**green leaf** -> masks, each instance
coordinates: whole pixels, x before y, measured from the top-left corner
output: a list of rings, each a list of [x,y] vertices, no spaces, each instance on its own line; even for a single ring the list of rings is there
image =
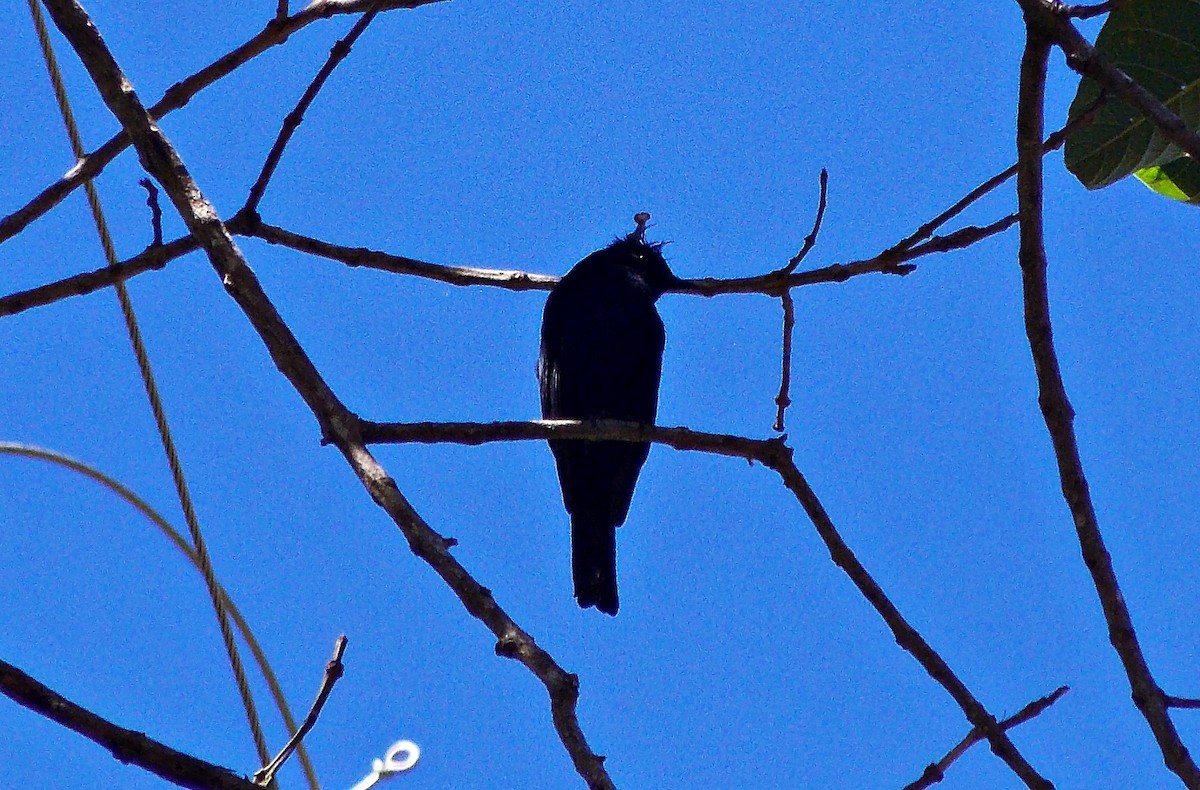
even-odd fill
[[[1163,165],[1135,171],[1134,175],[1153,191],[1172,199],[1193,204],[1200,205],[1200,164],[1189,158],[1184,157]]]
[[[1134,0],[1111,12],[1094,45],[1097,51],[1179,114],[1190,129],[1200,128],[1200,0]],[[1067,167],[1085,187],[1092,189],[1106,186],[1136,172],[1160,168],[1181,160],[1182,151],[1162,137],[1143,116],[1123,101],[1110,95],[1093,122],[1068,138],[1064,155]],[[1097,83],[1082,78],[1068,115],[1073,120],[1093,103],[1101,91]],[[1162,172],[1156,171],[1141,180],[1161,184]],[[1166,179],[1177,187],[1183,174],[1175,172]],[[1189,200],[1198,193],[1183,191],[1184,198]]]

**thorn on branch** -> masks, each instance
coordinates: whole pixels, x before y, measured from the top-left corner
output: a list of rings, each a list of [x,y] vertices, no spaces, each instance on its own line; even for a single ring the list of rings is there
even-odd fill
[[[163,214],[159,201],[159,193],[157,188],[149,178],[141,178],[138,183],[148,192],[146,204],[151,210],[151,217],[153,232],[153,241],[151,246],[157,247],[163,244],[162,218]]]

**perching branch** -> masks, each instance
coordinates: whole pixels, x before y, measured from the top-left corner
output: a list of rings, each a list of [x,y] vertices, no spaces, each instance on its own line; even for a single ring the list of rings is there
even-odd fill
[[[506,614],[488,589],[477,583],[449,552],[450,544],[418,515],[360,439],[358,419],[336,397],[275,309],[226,228],[169,141],[154,124],[83,8],[74,0],[44,0],[57,26],[78,54],[103,99],[132,140],[144,168],[158,180],[191,233],[201,245],[228,293],[245,313],[276,364],[310,408],[326,439],[337,446],[372,498],[399,526],[413,551],[441,576],[470,614],[484,623],[497,639],[496,654],[516,659],[543,682],[549,694],[554,725],[576,768],[591,788],[613,788],[602,759],[591,750],[577,720],[578,678],[567,672]]]
[[[362,438],[365,443],[455,443],[472,445],[500,441],[548,439],[597,439],[661,443],[679,450],[693,450],[756,461],[776,472],[804,509],[837,566],[842,569],[889,627],[897,643],[917,660],[935,682],[942,686],[962,709],[968,720],[989,742],[992,749],[1028,787],[1044,790],[1054,787],[1026,761],[998,723],[919,632],[910,625],[841,536],[816,495],[793,461],[793,452],[782,439],[760,440],[721,434],[704,433],[684,428],[664,428],[610,420],[584,422],[556,421],[476,423],[362,423]]]
[[[1040,149],[1044,120],[1045,83],[1051,40],[1035,20],[1045,9],[1026,12],[1027,40],[1022,60],[1016,125],[1019,166],[1017,181],[1020,221],[1019,259],[1022,275],[1026,331],[1032,354],[1039,390],[1038,402],[1052,442],[1064,497],[1071,512],[1084,560],[1096,588],[1109,629],[1109,637],[1126,671],[1134,702],[1147,721],[1168,766],[1189,788],[1200,789],[1200,773],[1170,718],[1166,697],[1155,681],[1146,662],[1101,533],[1081,461],[1073,424],[1074,412],[1067,395],[1054,346],[1049,305],[1043,219],[1043,163]]]
[[[231,234],[258,238],[271,243],[344,263],[398,274],[414,275],[458,286],[491,286],[513,291],[550,291],[559,277],[513,270],[473,268],[437,264],[362,248],[343,247],[288,231],[262,222],[256,215],[240,214],[224,224]],[[159,247],[152,247],[114,267],[108,267],[77,275],[0,298],[0,318],[70,297],[87,294],[154,269],[160,269],[170,261],[198,249],[199,244],[189,235]],[[844,282],[856,276],[873,273],[906,275],[916,267],[898,260],[898,257],[887,253],[874,258],[843,264],[834,264],[802,273],[782,274],[778,272],[748,278],[706,278],[689,281],[709,297],[724,293],[759,293],[776,297],[790,288],[808,285]],[[904,253],[899,260],[906,261],[932,254],[961,249],[1008,229],[1016,220],[1009,216],[982,228],[969,226],[947,235],[936,237]]]
[[[139,732],[123,728],[72,702],[10,664],[0,660],[0,692],[19,704],[91,740],[109,750],[115,759],[138,766],[178,786],[195,790],[261,790],[261,788],[229,770],[173,749]]]

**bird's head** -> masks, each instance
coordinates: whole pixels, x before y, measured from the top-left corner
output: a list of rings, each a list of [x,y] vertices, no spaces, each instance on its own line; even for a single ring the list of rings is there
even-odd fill
[[[650,288],[656,298],[668,291],[694,292],[694,288],[689,282],[677,277],[670,269],[662,253],[665,242],[649,243],[644,240],[643,229],[639,230],[617,239],[604,251],[611,256],[610,260],[635,272]]]

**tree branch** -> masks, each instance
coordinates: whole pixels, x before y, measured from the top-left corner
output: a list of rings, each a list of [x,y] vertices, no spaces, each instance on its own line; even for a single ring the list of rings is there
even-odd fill
[[[1038,401],[1052,442],[1064,496],[1073,519],[1085,563],[1093,579],[1109,629],[1109,636],[1129,679],[1134,703],[1145,717],[1169,767],[1190,788],[1200,788],[1200,774],[1168,715],[1166,698],[1152,676],[1141,648],[1100,530],[1080,457],[1073,425],[1074,411],[1067,397],[1053,341],[1047,283],[1047,260],[1044,246],[1042,158],[1040,152],[1043,124],[1045,81],[1051,41],[1034,20],[1045,9],[1039,8],[1026,13],[1027,39],[1022,61],[1017,116],[1017,143],[1019,166],[1017,181],[1020,221],[1019,257],[1023,286],[1025,323],[1039,389]]]
[[[285,118],[283,124],[256,180],[252,186],[242,212],[256,213],[260,202],[288,143],[302,121],[306,112],[333,71],[350,52],[353,45],[377,15],[382,0],[376,0],[355,24],[347,35],[334,44],[326,61],[306,89],[296,106]],[[282,0],[279,10],[282,17],[286,17],[286,0]]]
[[[274,18],[258,33],[241,45],[212,63],[171,86],[148,111],[156,120],[184,106],[198,93],[270,48],[283,43],[294,33],[315,21],[337,15],[363,13],[376,0],[315,0],[304,9],[283,19]],[[113,159],[130,145],[129,137],[122,130],[93,152],[78,160],[61,179],[46,188],[21,208],[0,220],[0,243],[19,233],[33,221],[50,210],[86,181],[95,178]],[[446,0],[382,0],[378,10],[411,9]]]
[[[448,442],[471,445],[501,441],[548,439],[597,439],[661,443],[679,450],[691,450],[755,460],[776,472],[803,507],[835,563],[846,574],[888,626],[899,646],[911,654],[933,679],[947,691],[963,711],[969,721],[990,743],[992,750],[1030,787],[1045,790],[1053,787],[1021,755],[995,719],[973,695],[943,659],[907,621],[843,539],[815,494],[793,460],[793,451],[781,439],[759,440],[736,436],[699,432],[684,428],[663,428],[609,420],[583,422],[557,420],[551,421],[476,423],[362,423],[362,438],[365,443]]]
[[[262,790],[259,786],[226,769],[173,749],[138,732],[123,728],[72,702],[12,665],[0,660],[0,692],[17,703],[91,740],[109,750],[116,760],[138,766],[173,784],[195,790]]]
[[[175,151],[141,103],[83,8],[74,0],[44,0],[54,21],[81,59],[103,99],[129,135],[146,170],[159,181],[194,238],[201,244],[228,293],[245,313],[277,365],[309,407],[321,427],[323,437],[337,446],[374,501],[397,523],[413,551],[441,576],[471,615],[482,621],[497,638],[496,654],[518,660],[540,679],[548,691],[555,729],[578,771],[591,788],[613,788],[602,759],[591,750],[575,716],[579,693],[577,677],[563,670],[496,602],[490,590],[477,583],[449,552],[450,542],[433,530],[407,502],[393,480],[361,442],[358,419],[335,396],[275,309],[225,227]]]
[[[922,790],[942,781],[946,770],[973,745],[983,740],[983,736],[977,729],[973,729],[965,738],[936,763],[929,765],[917,780],[905,786],[904,790]],[[1028,704],[1016,714],[1000,722],[999,726],[1006,731],[1038,716],[1069,691],[1069,687],[1061,686],[1050,694]]]
[[[1097,82],[1107,91],[1123,100],[1136,109],[1168,140],[1176,145],[1194,159],[1200,160],[1200,135],[1190,129],[1178,115],[1147,90],[1096,52],[1094,48],[1078,31],[1067,16],[1056,12],[1062,5],[1054,0],[1017,0],[1024,12],[1027,26],[1062,49],[1066,57],[1068,66],[1081,75]]]

